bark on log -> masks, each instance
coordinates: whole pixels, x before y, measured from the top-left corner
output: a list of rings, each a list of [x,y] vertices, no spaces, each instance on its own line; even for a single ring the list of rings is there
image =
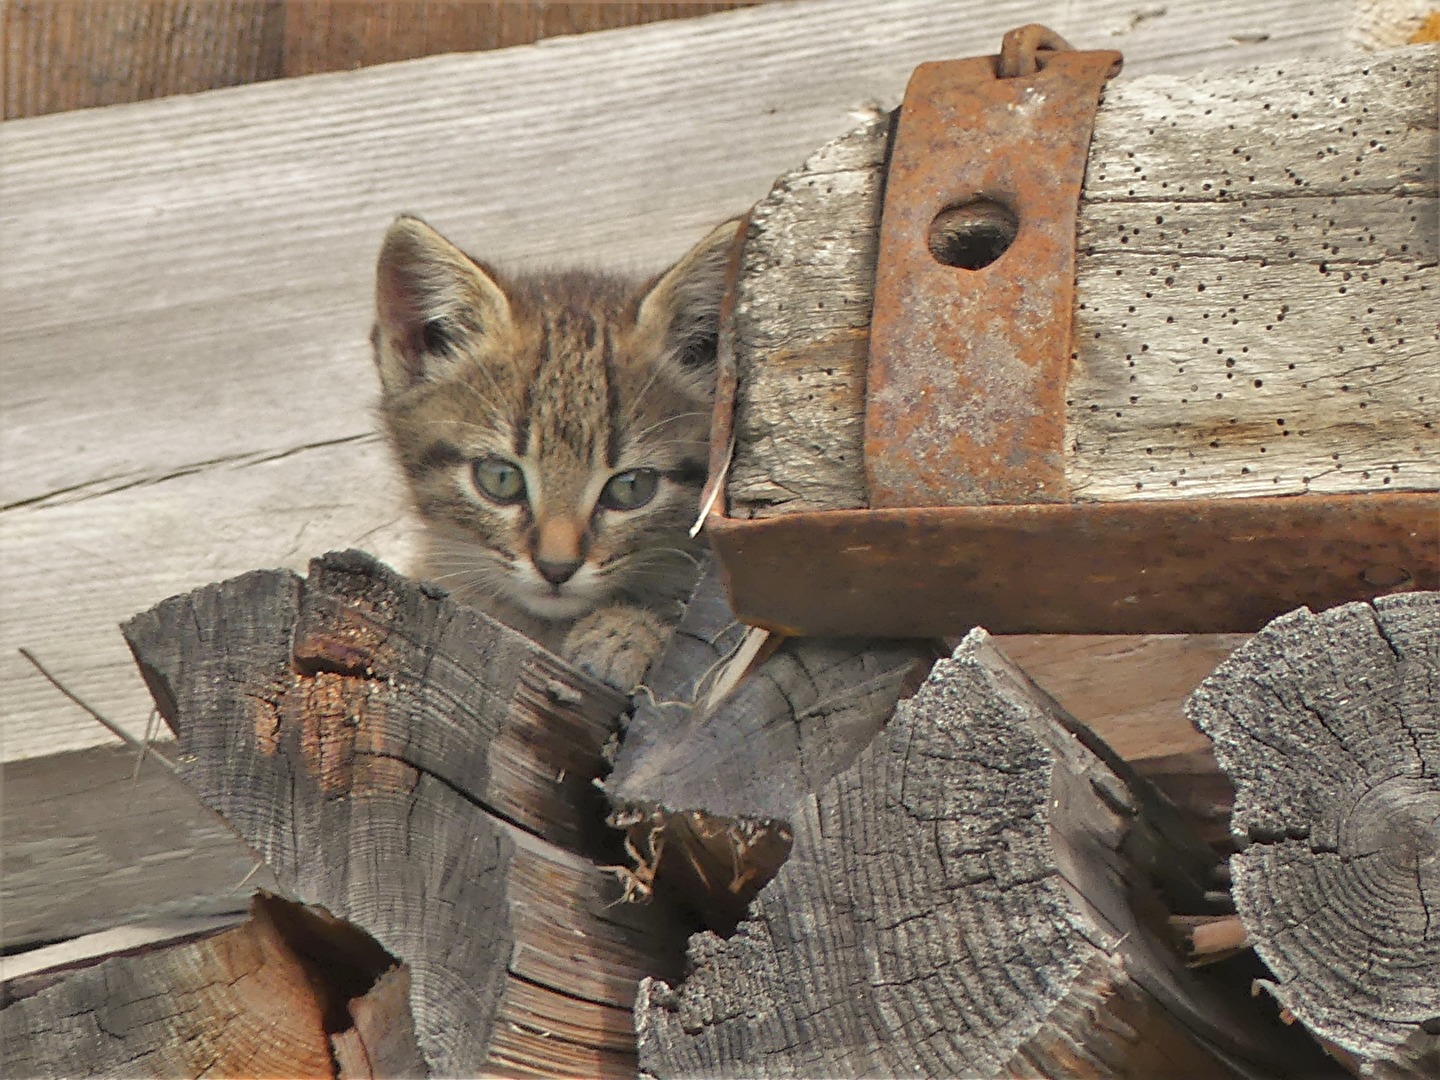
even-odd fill
[[[615,810],[611,822],[626,828],[643,878],[659,878],[684,894],[708,927],[729,930],[781,864],[791,848],[788,819],[795,805],[847,767],[890,718],[908,680],[918,685],[939,643],[856,639],[786,639],[729,693],[713,699],[717,679],[744,646],[749,629],[731,613],[718,570],[712,566],[696,586],[681,622],[639,696],[612,773],[603,784]]]
[[[689,976],[681,986],[647,980],[636,1005],[642,1072],[653,1075],[811,1076],[816,1075],[1118,1076],[1321,1075],[1326,1067],[1313,1046],[1258,1018],[1245,987],[1217,985],[1185,969],[1171,948],[1152,874],[1165,875],[1168,828],[1152,829],[1149,796],[1081,743],[1050,700],[994,648],[982,630],[973,632],[850,766],[795,806],[793,853],[728,941],[708,932],[691,939]]]
[[[630,1009],[640,976],[674,971],[686,930],[660,904],[643,909],[617,904],[620,888],[595,862],[619,861],[591,781],[605,769],[599,749],[612,732],[624,699],[491,620],[403,579],[356,552],[317,559],[305,581],[283,571],[259,571],[170,600],[127,624],[125,632],[163,716],[179,736],[181,775],[267,861],[285,890],[361,927],[409,967],[416,1036],[430,1070],[443,1076],[512,1069],[613,1076],[633,1074],[635,1049]]]
[[[1361,1076],[1440,1076],[1440,706],[1440,593],[1418,593],[1346,605],[1316,615],[1303,609],[1274,621],[1200,686],[1187,708],[1191,719],[1214,740],[1217,758],[1236,786],[1231,832],[1238,851],[1231,860],[1235,906],[1252,943],[1275,977],[1263,984],[1291,1015],[1350,1058]]]
[[[1107,87],[1097,118],[1078,222],[1076,356],[1067,393],[1066,473],[1074,499],[1100,500],[1440,489],[1440,433],[1435,426],[1435,385],[1440,379],[1440,335],[1433,314],[1440,273],[1440,227],[1437,223],[1437,49],[1423,47],[1377,57],[1312,60],[1256,71],[1117,79]],[[734,322],[737,370],[736,447],[727,491],[729,514],[743,518],[867,506],[862,453],[865,368],[887,122],[881,119],[827,146],[779,182],[753,212],[738,288]]]

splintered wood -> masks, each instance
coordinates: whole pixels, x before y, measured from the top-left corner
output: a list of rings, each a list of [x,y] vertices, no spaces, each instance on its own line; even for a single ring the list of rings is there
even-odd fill
[[[627,830],[632,860],[649,888],[663,859],[663,876],[713,928],[730,928],[789,854],[792,836],[789,820],[793,807],[850,762],[887,722],[908,681],[918,682],[935,654],[932,642],[810,638],[785,640],[730,693],[712,703],[709,688],[717,673],[745,640],[747,629],[730,611],[718,570],[712,566],[698,583],[669,645],[650,673],[605,789],[615,810],[610,823]]]
[[[1435,430],[1440,333],[1434,313],[1440,293],[1440,218],[1437,214],[1437,49],[1425,46],[1379,57],[1309,60],[1257,71],[1123,78],[1108,84],[1098,113],[1079,214],[1075,356],[1067,392],[1065,473],[1074,499],[1106,500],[1440,489],[1440,431]],[[753,213],[737,294],[733,333],[739,384],[727,512],[741,518],[864,507],[863,406],[871,297],[888,122],[875,121],[831,144],[782,179]]]
[[[264,857],[285,890],[360,926],[409,966],[416,1038],[430,1069],[444,1076],[510,1069],[621,1077],[634,1071],[630,1010],[639,978],[663,971],[674,977],[685,930],[657,904],[639,918],[619,902],[619,886],[597,863],[614,863],[618,852],[602,835],[600,804],[590,782],[605,769],[599,750],[612,731],[624,698],[554,659],[519,635],[353,552],[316,561],[307,580],[282,571],[260,571],[174,599],[129,622],[125,631],[163,715],[179,735],[183,778]]]

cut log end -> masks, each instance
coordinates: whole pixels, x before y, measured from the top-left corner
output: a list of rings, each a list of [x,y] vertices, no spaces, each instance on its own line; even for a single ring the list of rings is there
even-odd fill
[[[1077,741],[1050,701],[976,631],[845,768],[795,806],[793,853],[730,938],[701,934],[691,939],[688,979],[680,985],[647,980],[636,1003],[641,1068],[654,1075],[837,1075],[1218,1076],[1258,1068],[1273,1076],[1316,1065],[1315,1053],[1245,1015],[1244,994],[1204,991],[1173,950],[1147,871],[1128,852],[1164,841],[1147,821],[1146,800]]]
[[[1289,1014],[1357,1061],[1362,1075],[1403,1075],[1425,1053],[1426,1025],[1440,1026],[1440,760],[1440,593],[1417,593],[1343,606],[1316,615],[1304,609],[1275,621],[1203,683],[1187,709],[1193,721],[1213,738],[1219,762],[1237,785],[1232,832],[1238,851],[1231,861],[1236,909],[1256,950],[1275,974],[1269,990]]]

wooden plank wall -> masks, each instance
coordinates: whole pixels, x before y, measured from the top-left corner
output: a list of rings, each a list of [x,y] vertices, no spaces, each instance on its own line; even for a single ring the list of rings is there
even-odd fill
[[[541,2],[534,0],[85,0],[13,0],[0,6],[0,29],[4,42],[3,119],[10,119],[201,91],[277,78],[344,70],[450,52],[491,50],[557,36],[709,13],[754,3]]]
[[[0,123],[0,596],[0,758],[4,758],[1,946],[10,949],[156,911],[212,911],[241,903],[251,859],[238,842],[198,828],[193,797],[170,784],[131,783],[111,737],[18,656],[19,646],[35,651],[74,690],[138,737],[151,704],[114,625],[169,595],[261,566],[303,567],[310,555],[355,544],[402,565],[409,545],[397,486],[370,414],[376,387],[367,344],[375,250],[396,211],[420,211],[465,246],[504,263],[587,262],[650,268],[684,251],[709,224],[752,203],[818,146],[898,99],[910,71],[920,61],[993,51],[1004,30],[1039,18],[1084,47],[1123,48],[1127,74],[1258,64],[1347,48],[1351,0],[1232,0],[1140,8],[1131,0],[802,0],[475,55],[449,57]],[[1178,703],[1229,643],[1161,638],[1136,641],[1131,659],[1149,669],[1144,700],[1124,687],[1117,661],[1095,664],[1083,639],[1041,681],[1085,720],[1100,720],[1123,753],[1183,751],[1199,737],[1177,727]],[[1184,744],[1155,740],[1157,714]],[[106,900],[97,911],[97,866]]]

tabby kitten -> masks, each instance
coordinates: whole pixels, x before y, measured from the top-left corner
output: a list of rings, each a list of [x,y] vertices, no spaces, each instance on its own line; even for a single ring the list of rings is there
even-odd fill
[[[705,478],[721,292],[737,221],[721,225],[667,272],[645,282],[581,271],[524,275],[503,274],[470,257],[417,218],[400,217],[385,236],[378,263],[375,355],[382,386],[379,414],[426,532],[421,574],[629,693],[660,648],[696,578],[701,546],[689,536]]]

